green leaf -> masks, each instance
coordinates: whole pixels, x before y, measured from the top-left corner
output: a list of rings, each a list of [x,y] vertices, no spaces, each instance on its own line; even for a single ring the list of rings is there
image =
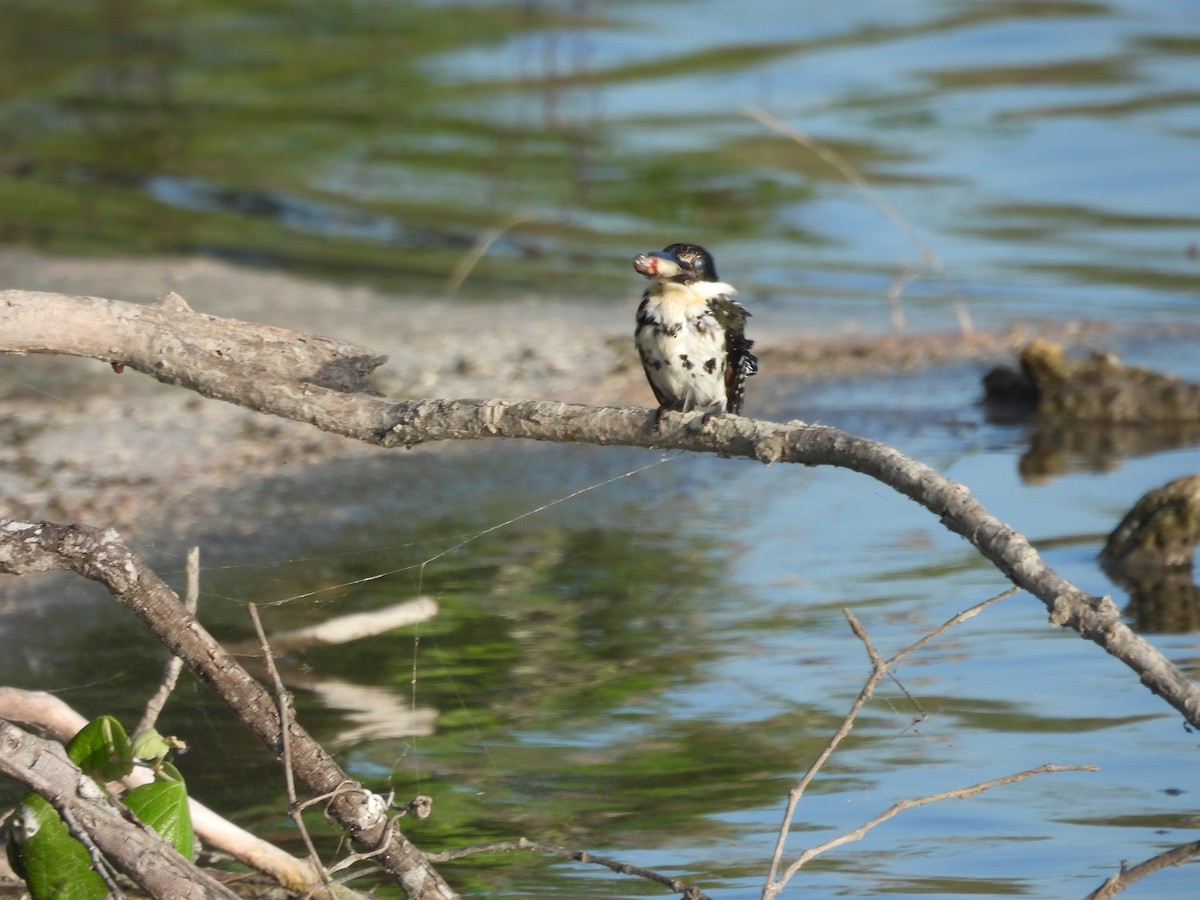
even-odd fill
[[[21,871],[33,900],[103,900],[108,894],[107,885],[93,869],[90,856],[85,846],[73,837],[55,809],[41,795],[31,792],[26,794],[13,817],[9,821],[9,855],[17,861],[13,869]]]
[[[68,757],[86,773],[102,783],[121,779],[132,771],[132,753],[129,738],[120,723],[113,716],[103,716],[92,721],[77,733],[67,745],[66,750]]]
[[[133,789],[125,797],[126,806],[145,824],[151,828],[188,860],[194,860],[193,834],[185,785],[177,770],[169,763],[163,763],[163,769],[167,780],[159,780]]]
[[[132,754],[135,759],[157,762],[163,759],[172,748],[171,744],[154,728],[140,730],[134,735],[132,741]]]

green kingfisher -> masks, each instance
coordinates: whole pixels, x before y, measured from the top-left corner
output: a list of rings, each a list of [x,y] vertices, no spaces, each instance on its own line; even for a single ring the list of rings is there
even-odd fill
[[[637,312],[635,342],[651,387],[659,403],[656,425],[665,411],[707,410],[708,415],[727,413],[739,415],[743,404],[746,378],[757,373],[757,357],[750,352],[754,342],[745,337],[744,328],[749,312],[735,300],[736,289],[718,280],[712,256],[701,246],[678,243],[667,246],[663,251],[640,254],[633,259],[633,269],[653,282],[646,290]]]

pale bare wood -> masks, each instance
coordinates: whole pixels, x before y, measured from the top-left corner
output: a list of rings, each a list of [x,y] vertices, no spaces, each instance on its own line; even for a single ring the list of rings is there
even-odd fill
[[[1200,840],[1177,846],[1131,867],[1122,862],[1122,867],[1120,872],[1111,876],[1099,887],[1083,900],[1110,900],[1125,889],[1143,878],[1169,867],[1183,865],[1200,854]]]

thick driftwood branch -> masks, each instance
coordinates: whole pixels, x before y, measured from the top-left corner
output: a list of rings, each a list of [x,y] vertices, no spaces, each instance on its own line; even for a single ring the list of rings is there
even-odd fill
[[[123,815],[105,797],[98,785],[72,764],[59,744],[36,737],[8,722],[0,720],[0,773],[28,786],[41,795],[67,819],[82,828],[109,861],[154,897],[176,897],[191,900],[236,900],[237,896],[207,874],[183,858],[177,851],[148,829]]]
[[[175,592],[126,547],[114,530],[45,523],[20,523],[0,519],[0,573],[19,575],[65,568],[103,584],[206,684],[275,752],[281,752],[280,722],[275,701],[207,631],[188,611]],[[421,852],[389,823],[386,803],[351,780],[319,743],[295,722],[288,731],[294,772],[314,795],[331,795],[327,809],[352,838],[373,850],[383,847],[373,860],[397,877],[410,899],[435,900],[457,897]]]
[[[2,352],[66,354],[134,367],[167,383],[189,386],[196,372],[212,372],[216,366],[236,385],[259,377],[279,377],[345,391],[366,390],[365,376],[386,361],[386,357],[366,348],[338,340],[257,324],[249,324],[194,312],[179,294],[169,293],[148,306],[92,297],[9,290],[0,292],[0,321],[3,325]]]
[[[162,381],[256,410],[309,423],[330,432],[381,446],[409,446],[432,440],[506,438],[681,449],[748,457],[765,463],[784,462],[838,466],[872,476],[936,514],[947,528],[963,536],[1015,584],[1038,597],[1046,605],[1053,625],[1071,628],[1129,665],[1147,686],[1181,712],[1192,726],[1200,728],[1200,687],[1124,624],[1110,598],[1087,595],[1050,568],[1022,535],[990,515],[968,489],[886,445],[831,428],[798,422],[779,424],[731,416],[716,418],[696,429],[700,414],[667,414],[656,432],[652,412],[642,409],[597,408],[565,403],[497,400],[424,400],[404,402],[328,389],[312,383],[310,367],[289,372],[278,365],[251,378],[216,354],[188,352],[190,331],[196,327],[196,313],[184,312],[171,339],[149,340],[127,303],[7,290],[0,293],[0,351],[81,353],[79,346],[64,334],[64,326],[99,303],[111,304],[122,327],[109,336],[115,342],[96,358],[121,361]],[[226,327],[246,329],[251,334],[262,326],[215,319]],[[55,321],[37,327],[38,312],[50,308]],[[171,329],[172,319],[164,311],[154,328]],[[10,320],[23,326],[14,332]]]

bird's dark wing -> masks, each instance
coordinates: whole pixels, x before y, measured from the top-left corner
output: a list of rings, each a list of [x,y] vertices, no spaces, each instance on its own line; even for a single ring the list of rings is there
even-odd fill
[[[755,342],[745,337],[745,320],[750,314],[739,304],[729,298],[721,298],[728,308],[721,317],[724,321],[726,353],[725,383],[726,397],[726,411],[731,414],[740,415],[744,400],[746,379],[758,372],[758,358],[750,351]]]

